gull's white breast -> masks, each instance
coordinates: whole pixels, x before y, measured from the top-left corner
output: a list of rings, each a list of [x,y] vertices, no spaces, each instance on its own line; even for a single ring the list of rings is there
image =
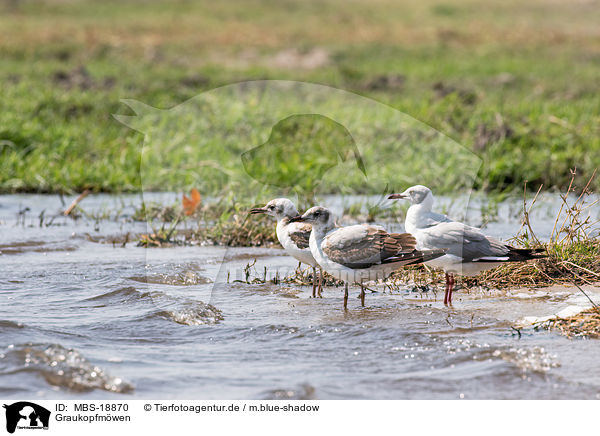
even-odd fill
[[[320,266],[313,256],[309,247],[307,248],[299,248],[290,236],[289,231],[292,224],[284,225],[281,221],[277,226],[276,231],[278,239],[280,243],[286,252],[288,254],[303,263],[310,265],[314,267]]]

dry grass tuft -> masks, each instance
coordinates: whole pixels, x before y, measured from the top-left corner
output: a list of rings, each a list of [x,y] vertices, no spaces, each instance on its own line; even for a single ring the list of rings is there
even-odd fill
[[[561,331],[560,333],[570,338],[580,337],[600,339],[600,309],[594,308],[570,317],[551,320],[544,324],[544,327],[549,329]]]
[[[598,221],[593,221],[590,209],[600,200],[590,201],[591,192],[590,187],[597,172],[595,170],[573,203],[569,203],[568,195],[577,191],[574,185],[576,170],[571,171],[572,178],[566,193],[561,195],[562,203],[556,217],[549,243],[541,243],[535,235],[529,220],[529,214],[542,187],[540,186],[529,208],[526,201],[526,190],[524,190],[523,211],[523,221],[519,231],[512,241],[517,246],[528,248],[545,248],[548,258],[525,263],[508,264],[481,274],[467,281],[475,284],[491,286],[549,286],[555,284],[570,284],[575,285],[588,284],[592,285],[600,282],[600,236],[597,232]]]
[[[146,221],[151,225],[153,232],[147,235],[141,235],[138,245],[150,247],[164,247],[176,245],[197,245],[254,246],[271,246],[277,242],[274,222],[264,217],[255,217],[249,219],[247,207],[235,202],[224,201],[202,205],[190,216],[185,216],[182,205],[162,206],[153,204],[143,205],[135,214],[134,219]]]

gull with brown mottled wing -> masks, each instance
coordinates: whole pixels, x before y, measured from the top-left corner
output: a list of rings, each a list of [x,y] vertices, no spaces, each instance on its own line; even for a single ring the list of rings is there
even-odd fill
[[[322,268],[337,279],[345,281],[344,309],[347,309],[348,289],[348,283],[357,283],[361,288],[361,303],[364,307],[365,293],[363,283],[368,281],[387,278],[392,272],[404,266],[421,263],[443,255],[446,250],[433,250],[419,251],[415,250],[416,242],[415,238],[410,234],[387,233],[383,227],[379,226],[363,224],[344,227],[335,227],[335,220],[333,214],[326,208],[318,206],[310,209],[301,216],[292,218],[291,222],[306,222],[312,224],[312,230],[309,243],[312,255]]]

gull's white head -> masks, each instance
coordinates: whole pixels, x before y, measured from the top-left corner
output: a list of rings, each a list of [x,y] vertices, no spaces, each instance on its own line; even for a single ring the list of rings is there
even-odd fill
[[[328,209],[324,207],[320,206],[316,206],[307,210],[302,216],[297,216],[290,221],[297,222],[306,222],[311,224],[315,230],[328,230],[335,227],[335,217],[332,212]]]
[[[411,202],[411,204],[416,205],[422,204],[427,207],[431,207],[433,204],[433,197],[432,193],[430,189],[422,185],[416,185],[407,189],[403,192],[399,194],[391,194],[387,199],[405,199]]]
[[[255,208],[250,211],[251,214],[264,214],[275,217],[278,220],[282,219],[286,217],[291,218],[297,216],[298,212],[293,202],[286,198],[278,198],[270,201],[262,208]]]

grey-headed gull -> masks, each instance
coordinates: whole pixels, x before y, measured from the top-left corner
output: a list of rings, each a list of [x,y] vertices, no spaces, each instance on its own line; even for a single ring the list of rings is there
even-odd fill
[[[292,218],[291,222],[306,222],[312,225],[309,244],[312,255],[321,268],[339,280],[345,281],[344,309],[347,309],[348,289],[348,283],[357,283],[361,288],[360,298],[363,307],[365,296],[363,282],[379,279],[385,279],[393,272],[406,265],[417,264],[443,255],[445,250],[435,250],[419,251],[415,250],[416,242],[415,238],[410,234],[387,233],[383,227],[374,225],[362,224],[343,227],[335,227],[335,216],[326,208],[317,206],[308,210],[301,216]]]
[[[290,222],[291,218],[296,217],[298,212],[293,202],[286,198],[278,198],[270,201],[262,208],[252,208],[250,214],[264,214],[275,217],[277,221],[276,231],[277,237],[286,252],[300,262],[312,266],[313,270],[313,297],[316,297],[317,281],[316,276],[316,269],[320,266],[314,258],[309,247],[309,238],[312,226],[308,223]],[[321,296],[323,275],[320,269],[318,288],[318,295]]]
[[[389,195],[388,199],[407,199],[411,204],[406,214],[405,229],[416,237],[418,249],[447,249],[447,254],[436,259],[425,262],[430,266],[444,270],[446,279],[444,302],[447,305],[452,303],[452,293],[454,285],[454,274],[469,276],[476,275],[485,270],[491,269],[508,262],[520,262],[543,257],[543,249],[525,249],[515,248],[499,240],[485,235],[481,230],[453,220],[444,215],[432,212],[434,198],[430,189],[421,185],[415,185],[398,194]]]

